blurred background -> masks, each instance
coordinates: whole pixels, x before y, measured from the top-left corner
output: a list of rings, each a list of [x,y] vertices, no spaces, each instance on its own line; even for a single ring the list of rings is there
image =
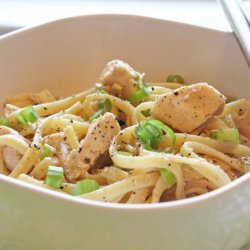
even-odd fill
[[[141,15],[177,21],[225,31],[231,30],[229,25],[224,15],[220,5],[216,0],[91,0],[9,0],[0,0],[0,34],[2,34],[21,27],[36,25],[42,23],[61,18],[78,15],[95,14],[130,14]],[[250,1],[246,1],[249,9],[250,11]]]

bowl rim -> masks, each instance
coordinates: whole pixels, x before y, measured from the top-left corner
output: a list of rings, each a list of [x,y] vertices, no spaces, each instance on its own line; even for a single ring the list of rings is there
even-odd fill
[[[124,19],[122,18],[131,19],[135,19],[148,20],[154,22],[164,23],[168,23],[170,25],[176,25],[180,27],[185,27],[190,29],[205,30],[208,32],[211,32],[219,34],[233,34],[233,32],[229,30],[219,30],[208,27],[203,27],[193,24],[189,24],[175,21],[171,20],[167,20],[159,18],[140,15],[124,14],[89,14],[85,15],[77,15],[58,19],[38,24],[33,25],[29,25],[25,27],[18,28],[15,30],[9,32],[0,36],[0,43],[6,40],[14,38],[18,36],[26,35],[28,33],[36,30],[37,29],[41,29],[46,28],[50,26],[57,25],[61,23],[73,21],[79,19],[103,19],[101,18],[110,19]]]
[[[86,207],[107,209],[108,210],[133,211],[140,211],[163,210],[169,211],[175,209],[185,208],[197,206],[208,203],[212,200],[218,200],[232,192],[236,192],[239,187],[245,185],[250,184],[250,172],[224,186],[205,194],[190,198],[185,198],[185,199],[167,202],[146,204],[121,204],[105,202],[98,201],[81,198],[76,196],[72,196],[66,193],[61,193],[51,189],[47,189],[43,187],[37,186],[33,184],[27,183],[21,180],[0,174],[0,182],[7,184],[14,187],[40,195],[50,198],[55,199],[72,204]]]
[[[0,182],[1,182],[14,187],[19,188],[28,192],[32,192],[36,194],[59,200],[76,205],[95,208],[124,211],[137,211],[166,210],[170,210],[178,208],[184,208],[192,206],[200,205],[203,203],[210,202],[211,199],[219,199],[223,196],[235,190],[241,186],[249,182],[250,184],[250,173],[248,173],[238,179],[218,189],[208,193],[194,197],[181,200],[161,203],[149,204],[122,204],[108,203],[81,198],[62,193],[52,190],[37,186],[0,174]],[[0,44],[14,38],[25,35],[31,32],[46,28],[66,22],[78,19],[104,19],[102,18],[111,19],[138,19],[162,23],[166,23],[180,27],[190,28],[191,29],[204,30],[218,34],[232,34],[232,31],[226,31],[216,30],[211,28],[201,27],[192,24],[188,24],[167,20],[137,15],[117,14],[97,14],[93,15],[83,15],[64,18],[32,26],[25,27],[5,34],[0,37]]]

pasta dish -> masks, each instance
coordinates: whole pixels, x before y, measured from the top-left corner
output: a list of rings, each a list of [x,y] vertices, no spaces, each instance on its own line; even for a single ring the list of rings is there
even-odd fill
[[[47,90],[37,93],[24,93],[6,97],[4,114],[0,119],[0,173],[31,184],[82,198],[106,202],[131,204],[167,202],[201,195],[219,188],[235,180],[250,170],[250,102],[244,99],[227,98],[212,86],[206,83],[186,84],[181,75],[170,75],[164,82],[147,82],[144,73],[139,73],[123,61],[114,60],[107,63],[97,83],[90,89],[63,99],[57,99]]]

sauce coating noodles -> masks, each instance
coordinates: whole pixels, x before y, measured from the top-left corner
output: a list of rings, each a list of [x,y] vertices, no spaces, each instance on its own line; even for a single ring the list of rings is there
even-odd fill
[[[226,104],[226,97],[209,84],[201,83],[187,85],[180,76],[170,76],[171,82],[145,82],[144,75],[138,72],[122,61],[115,60],[108,63],[101,74],[99,81],[91,89],[58,101],[47,89],[37,93],[26,93],[7,97],[3,116],[0,120],[0,173],[39,186],[83,198],[107,202],[135,204],[165,202],[187,198],[207,193],[231,182],[248,172],[250,168],[250,102],[244,99],[235,100]]]

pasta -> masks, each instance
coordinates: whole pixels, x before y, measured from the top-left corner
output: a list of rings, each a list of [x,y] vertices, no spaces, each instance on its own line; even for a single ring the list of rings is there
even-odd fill
[[[48,89],[38,93],[26,93],[7,97],[3,115],[0,119],[0,173],[40,187],[57,191],[66,195],[73,195],[83,199],[89,199],[105,202],[133,204],[166,202],[188,198],[207,193],[226,185],[250,171],[250,102],[244,99],[240,99],[227,103],[225,96],[209,84],[201,83],[187,85],[181,76],[175,75],[169,76],[166,82],[144,82],[144,74],[137,72],[123,61],[115,60],[108,63],[101,74],[99,81],[93,88],[58,101]]]

